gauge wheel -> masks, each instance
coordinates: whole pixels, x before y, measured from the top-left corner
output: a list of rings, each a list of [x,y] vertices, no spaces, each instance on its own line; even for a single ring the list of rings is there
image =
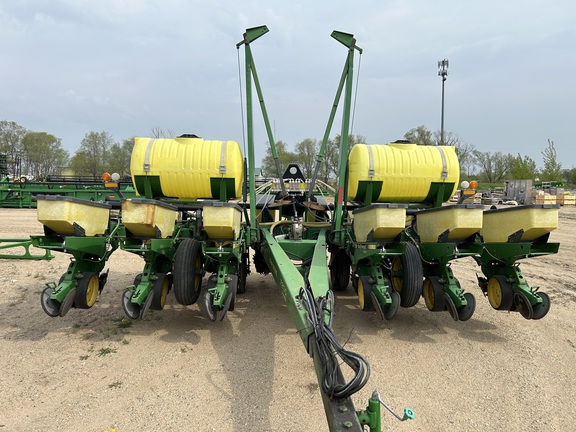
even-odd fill
[[[405,307],[411,307],[417,304],[422,293],[423,285],[423,268],[421,258],[417,247],[411,243],[407,243],[404,255],[394,257],[391,264],[391,275],[392,285],[395,291],[399,293],[401,298],[400,306]]]
[[[462,321],[466,321],[470,319],[474,313],[476,305],[476,301],[474,296],[470,293],[464,293],[463,295],[466,300],[467,304],[460,307],[457,311],[459,320]]]
[[[374,306],[372,298],[372,285],[369,281],[369,276],[363,276],[358,279],[358,294],[359,304],[362,311],[374,311]]]
[[[55,289],[48,287],[42,291],[41,296],[41,306],[45,313],[51,317],[55,317],[59,316],[59,313],[61,304],[57,301],[50,298]]]
[[[532,319],[533,315],[533,308],[529,300],[525,294],[521,292],[516,292],[514,295],[514,303],[518,312],[526,319]]]
[[[136,303],[131,302],[132,295],[132,291],[126,289],[122,295],[122,306],[125,313],[129,318],[133,319],[137,319],[140,315],[141,307]]]
[[[503,275],[497,275],[492,277],[488,281],[487,294],[490,305],[497,310],[510,310],[514,304],[514,293],[512,288],[512,284],[508,281],[507,277]]]
[[[444,293],[444,287],[440,280],[439,276],[430,276],[425,279],[423,286],[423,295],[427,308],[431,311],[443,311],[446,309]]]
[[[186,238],[181,241],[175,254],[174,267],[174,293],[177,301],[183,305],[193,305],[198,299],[201,291],[203,262],[201,243],[194,239]]]
[[[330,277],[333,291],[337,291],[341,292],[346,290],[349,284],[350,280],[350,269],[351,263],[350,259],[346,253],[342,251],[337,251],[335,254],[330,264]]]
[[[84,272],[82,278],[78,280],[76,293],[75,304],[76,307],[82,309],[88,309],[92,307],[96,301],[99,293],[99,282],[98,273],[94,272]]]
[[[155,275],[158,277],[153,283],[152,288],[153,298],[150,305],[151,309],[156,310],[161,310],[165,307],[166,298],[169,292],[171,287],[172,281],[171,275],[163,273],[159,273]]]
[[[537,293],[542,300],[542,303],[539,303],[533,306],[533,312],[532,319],[537,320],[542,318],[547,315],[550,309],[551,304],[550,297],[544,292],[539,292]]]

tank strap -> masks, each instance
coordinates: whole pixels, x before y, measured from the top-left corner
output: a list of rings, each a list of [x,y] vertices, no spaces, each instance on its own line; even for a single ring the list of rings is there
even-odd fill
[[[374,159],[372,150],[371,145],[367,145],[368,152],[369,158],[369,164],[368,177],[372,178],[375,174],[374,167]]]
[[[439,146],[437,146],[437,147],[440,152],[442,160],[443,167],[441,177],[442,179],[446,179],[448,177],[447,162],[445,153],[443,148]]]
[[[220,164],[219,173],[221,174],[225,174],[226,172],[226,155],[227,141],[222,141],[221,153]]]
[[[145,158],[143,169],[144,172],[149,172],[151,168],[150,165],[150,155],[153,144],[156,140],[154,138],[150,138],[146,149]]]

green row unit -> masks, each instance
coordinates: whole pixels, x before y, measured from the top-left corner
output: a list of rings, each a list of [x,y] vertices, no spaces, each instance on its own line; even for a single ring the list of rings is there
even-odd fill
[[[71,182],[14,182],[3,180],[0,183],[0,208],[37,208],[36,196],[41,195],[54,195],[72,197],[86,200],[95,201],[118,200],[122,198],[131,198],[136,196],[136,192],[131,184],[117,184],[107,185],[103,182],[86,183],[82,182],[77,183]]]

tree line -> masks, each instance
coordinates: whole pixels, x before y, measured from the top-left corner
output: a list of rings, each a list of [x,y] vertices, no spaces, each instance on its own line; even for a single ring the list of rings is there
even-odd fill
[[[99,177],[103,172],[116,172],[122,175],[129,175],[131,153],[133,146],[133,138],[129,138],[117,143],[109,132],[88,132],[81,141],[78,150],[72,155],[62,147],[61,140],[50,133],[30,131],[13,121],[0,121],[0,154],[5,154],[9,161],[20,161],[21,173],[33,176],[36,180],[43,180],[49,175],[60,175],[65,171],[80,175]],[[544,166],[539,168],[533,159],[525,155],[514,155],[502,152],[483,152],[463,140],[455,133],[445,131],[443,138],[439,131],[433,132],[422,125],[407,131],[404,135],[405,140],[420,145],[450,145],[455,147],[460,164],[461,178],[474,179],[486,183],[500,183],[505,180],[520,179],[538,179],[542,181],[561,181],[572,185],[576,184],[576,168],[564,169],[558,159],[553,140],[549,140],[541,152]],[[289,163],[299,163],[306,178],[311,178],[321,145],[319,139],[307,138],[295,145],[294,150],[290,150],[287,142],[277,141],[276,146],[280,164],[284,170]],[[327,183],[335,179],[338,173],[340,134],[327,141],[322,163],[319,170],[319,178]],[[265,176],[276,177],[276,169],[270,146],[261,162],[261,169]],[[160,128],[153,128],[150,135],[155,138],[165,138],[175,135],[170,131],[165,131]],[[366,138],[361,135],[349,135],[349,149],[358,143],[367,143]]]

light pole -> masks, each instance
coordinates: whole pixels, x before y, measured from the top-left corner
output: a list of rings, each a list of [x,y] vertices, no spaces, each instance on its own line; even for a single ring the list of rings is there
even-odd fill
[[[441,119],[441,129],[440,144],[444,146],[444,90],[446,78],[448,74],[448,70],[449,62],[447,59],[442,59],[444,60],[438,61],[438,74],[442,79],[442,96]]]

